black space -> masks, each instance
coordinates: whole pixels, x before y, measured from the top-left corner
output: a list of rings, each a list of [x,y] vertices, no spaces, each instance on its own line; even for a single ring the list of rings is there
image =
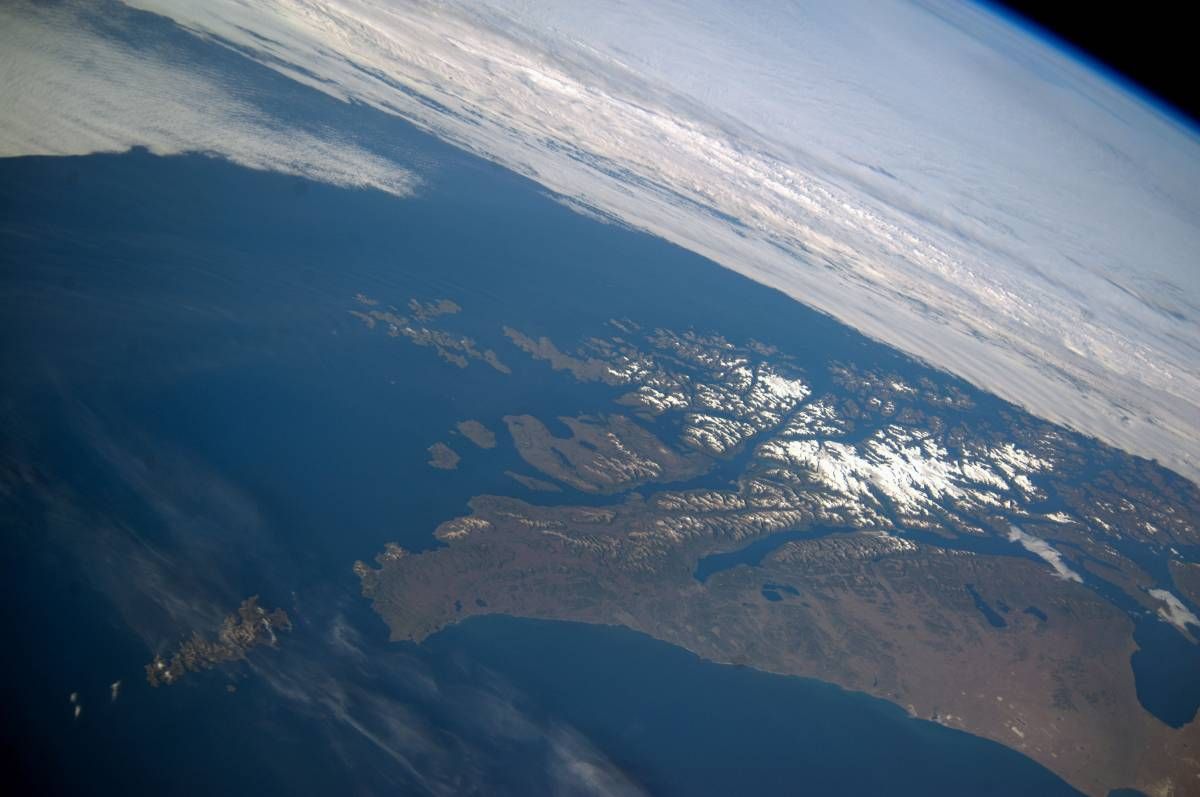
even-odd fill
[[[1197,89],[1196,32],[1189,20],[1191,4],[1163,2],[1145,2],[1132,5],[1118,4],[1018,0],[1003,0],[994,4],[1015,13],[1119,73],[1191,119],[1193,125],[1200,126],[1200,93]]]

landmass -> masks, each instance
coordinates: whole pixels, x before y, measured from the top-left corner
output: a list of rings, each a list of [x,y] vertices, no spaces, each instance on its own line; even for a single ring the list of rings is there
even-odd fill
[[[435,468],[445,470],[451,470],[456,469],[461,459],[459,455],[445,443],[438,442],[427,448],[430,454],[429,465]]]
[[[555,484],[535,477],[510,471],[504,471],[505,474],[529,490],[541,492],[561,492],[562,488]]]
[[[209,639],[197,631],[180,645],[169,659],[158,654],[145,668],[148,683],[153,687],[174,684],[188,673],[211,669],[223,663],[244,659],[250,649],[261,646],[277,646],[276,631],[290,631],[292,627],[289,616],[281,607],[269,612],[258,604],[258,595],[244,601],[237,611],[224,619],[215,639]],[[120,681],[112,686],[112,700],[117,698]]]
[[[428,302],[422,302],[414,298],[408,302],[409,310],[416,319],[423,322],[427,322],[439,316],[456,314],[461,312],[461,306],[449,299],[440,299]]]
[[[506,328],[514,344],[558,372],[623,390],[615,401],[638,417],[613,412],[560,419],[572,435],[556,438],[537,417],[505,417],[519,455],[542,475],[577,490],[578,499],[549,507],[491,494],[473,498],[468,515],[442,522],[433,533],[443,546],[416,554],[391,544],[374,566],[355,564],[364,591],[398,640],[420,641],[450,624],[486,613],[625,626],[717,660],[783,674],[814,677],[895,702],[914,715],[999,741],[1030,756],[1090,795],[1128,786],[1149,794],[1187,794],[1200,788],[1200,724],[1172,728],[1141,706],[1131,664],[1135,624],[1157,616],[1191,638],[1192,558],[1199,549],[1200,494],[1195,485],[1161,468],[1029,416],[919,368],[913,376],[836,361],[813,373],[765,344],[738,345],[722,337],[623,326],[610,338],[591,337],[574,350]],[[591,505],[587,496],[624,496]],[[1167,562],[1152,576],[1146,562]]]
[[[484,424],[476,420],[466,420],[458,423],[456,427],[461,434],[481,449],[494,449],[497,443],[495,434]]]
[[[1171,572],[1173,580],[1178,586],[1182,594],[1194,605],[1200,604],[1200,563],[1192,562],[1184,562],[1176,560],[1171,562]]]
[[[389,625],[393,639],[419,641],[447,625],[483,613],[625,626],[690,650],[713,661],[751,666],[774,673],[814,677],[893,701],[917,716],[995,739],[1037,759],[1086,792],[1105,795],[1115,784],[1132,784],[1153,795],[1163,780],[1195,784],[1197,739],[1194,727],[1172,731],[1140,707],[1128,661],[1135,648],[1128,618],[1078,584],[1046,577],[1045,568],[1028,560],[1005,561],[908,541],[884,532],[860,532],[784,544],[755,567],[740,566],[714,574],[703,585],[692,576],[697,556],[669,550],[656,556],[627,540],[655,516],[639,506],[614,514],[583,509],[548,512],[508,501],[476,503],[469,523],[452,523],[439,530],[447,551],[401,558],[364,574],[363,587]],[[1023,613],[1009,616],[1002,633],[975,611],[967,583],[992,602],[1033,603],[1046,619]],[[784,585],[795,591],[773,590],[778,601],[762,595],[766,584]]]
[[[364,309],[352,309],[347,312],[360,320],[368,330],[384,329],[389,337],[406,339],[415,345],[433,348],[440,358],[457,367],[465,369],[474,361],[482,362],[502,373],[511,373],[511,369],[490,349],[480,349],[474,339],[439,327],[438,323],[442,317],[459,313],[461,308],[452,301],[444,299],[424,303],[412,298],[409,303],[411,317],[402,315],[396,307],[390,305],[382,309],[380,301],[359,293],[354,298]]]
[[[680,453],[625,416],[566,418],[557,419],[572,432],[569,438],[555,437],[544,424],[532,416],[522,415],[503,418],[518,451],[526,462],[544,474],[583,492],[592,493],[613,493],[650,482],[678,481],[700,474],[710,466],[709,461],[693,453]]]

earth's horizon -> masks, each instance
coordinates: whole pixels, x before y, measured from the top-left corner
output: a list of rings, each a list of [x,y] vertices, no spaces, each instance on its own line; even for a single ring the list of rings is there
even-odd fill
[[[1200,341],[1195,259],[1200,245],[1200,136],[1148,101],[983,6],[931,3],[799,4],[738,14],[722,3],[575,6],[550,3],[188,3],[143,0],[0,8],[0,94],[12,111],[0,124],[0,339],[6,366],[0,397],[0,521],[7,533],[4,679],[15,688],[3,727],[14,793],[715,794],[739,793],[1184,795],[1200,791]]]

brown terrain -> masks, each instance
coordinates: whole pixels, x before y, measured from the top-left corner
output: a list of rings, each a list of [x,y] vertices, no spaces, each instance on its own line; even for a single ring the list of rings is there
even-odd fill
[[[456,425],[457,431],[481,449],[493,449],[497,443],[495,434],[484,424],[476,420],[465,420]]]
[[[282,609],[268,611],[259,605],[257,595],[244,601],[235,613],[225,618],[214,641],[196,632],[181,644],[169,659],[157,655],[145,668],[148,682],[153,687],[174,684],[188,673],[211,669],[221,664],[245,658],[248,651],[256,646],[277,646],[276,630],[290,631],[292,627],[289,615]]]
[[[769,672],[814,677],[893,701],[917,716],[997,740],[1036,759],[1088,794],[1103,794],[1118,786],[1134,786],[1149,794],[1187,794],[1200,776],[1200,736],[1195,722],[1176,732],[1161,723],[1138,705],[1129,658],[1134,649],[1129,618],[1080,584],[1047,576],[1044,566],[1024,560],[982,556],[909,542],[883,532],[863,531],[783,544],[757,567],[740,566],[719,572],[701,584],[692,574],[700,555],[721,545],[710,541],[666,552],[631,541],[654,523],[656,498],[608,511],[582,507],[536,508],[510,499],[480,498],[469,517],[444,524],[437,534],[449,547],[417,555],[384,554],[377,569],[358,567],[364,590],[389,625],[393,639],[419,641],[447,625],[478,614],[499,613],[523,617],[622,625],[681,646],[713,661],[750,665]],[[1008,614],[1006,628],[992,628],[974,607],[966,583],[991,602],[1037,607],[1046,620],[1020,611]],[[763,599],[765,584],[773,585],[778,600]]]
[[[695,454],[681,454],[626,417],[617,415],[600,418],[559,418],[573,434],[568,438],[556,438],[536,417],[525,416],[506,416],[504,420],[518,450],[527,463],[544,473],[583,492],[594,493],[619,492],[649,482],[682,480],[701,473],[711,465],[709,461]]]
[[[1151,795],[1200,794],[1200,722],[1173,729],[1141,707],[1131,666],[1134,618],[1095,588],[1102,582],[1124,594],[1140,617],[1170,614],[1155,589],[1196,601],[1200,568],[1179,554],[1199,544],[1200,495],[1195,486],[1161,469],[1012,410],[982,416],[962,388],[834,363],[817,396],[795,364],[769,346],[612,323],[622,334],[588,340],[574,352],[506,328],[517,348],[576,379],[625,389],[614,401],[636,415],[604,414],[560,419],[571,435],[557,438],[537,417],[505,417],[517,453],[544,478],[508,474],[533,490],[569,488],[586,495],[625,494],[612,504],[539,506],[499,495],[474,498],[469,515],[444,522],[433,532],[443,547],[416,554],[391,543],[372,566],[358,561],[354,571],[396,640],[420,641],[450,624],[487,614],[625,626],[716,661],[826,681],[897,703],[913,715],[997,741],[1032,757],[1089,795],[1129,786]],[[1160,584],[1128,555],[1133,546],[1167,559],[1174,583]],[[680,487],[731,463],[737,464],[735,481]],[[718,559],[754,544],[755,555]]]
[[[427,448],[430,455],[428,463],[431,467],[443,470],[452,470],[457,468],[461,458],[454,450],[444,443],[438,442]]]

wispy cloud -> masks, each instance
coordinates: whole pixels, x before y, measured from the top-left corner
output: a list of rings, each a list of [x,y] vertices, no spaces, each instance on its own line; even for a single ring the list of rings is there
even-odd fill
[[[419,791],[430,794],[455,794],[494,791],[499,780],[495,768],[511,768],[514,751],[520,751],[523,773],[508,772],[504,781],[537,783],[537,790],[559,795],[605,795],[634,797],[645,792],[587,737],[559,719],[536,716],[519,707],[529,700],[499,674],[473,663],[464,669],[432,665],[423,651],[389,649],[364,656],[351,625],[338,613],[322,612],[321,623],[337,630],[325,639],[302,638],[283,655],[250,659],[256,675],[287,705],[316,723],[352,781],[363,768],[379,768],[381,759]]]
[[[405,118],[528,176],[588,207],[697,251],[1047,417],[1161,461],[1195,479],[1199,474],[1200,300],[1194,262],[1200,243],[1200,140],[1104,78],[978,7],[963,5],[851,2],[754,12],[717,0],[691,4],[685,12],[674,3],[379,2],[372,0],[189,3],[184,0],[136,0],[193,30],[229,42],[275,69],[340,98],[350,97]]]
[[[1059,551],[1046,541],[1023,531],[1015,526],[1010,526],[1008,539],[1019,544],[1028,551],[1051,565],[1058,577],[1063,579],[1082,583],[1082,577],[1067,565]]]
[[[89,154],[142,146],[155,153],[210,152],[247,167],[300,176],[340,186],[374,188],[401,196],[411,192],[418,180],[408,169],[356,144],[348,131],[310,130],[277,116],[255,103],[251,94],[237,84],[238,77],[187,59],[185,54],[158,46],[135,46],[90,23],[88,12],[70,4],[48,7],[5,4],[0,7],[0,103],[6,110],[0,126],[0,156]]]
[[[1187,634],[1189,624],[1200,630],[1200,620],[1175,594],[1163,589],[1151,589],[1147,593],[1165,605],[1159,609],[1159,616],[1165,621]]]
[[[551,751],[549,773],[553,793],[560,795],[590,795],[596,797],[633,797],[647,793],[595,747],[582,735],[562,725],[558,725],[550,730],[547,736]]]

